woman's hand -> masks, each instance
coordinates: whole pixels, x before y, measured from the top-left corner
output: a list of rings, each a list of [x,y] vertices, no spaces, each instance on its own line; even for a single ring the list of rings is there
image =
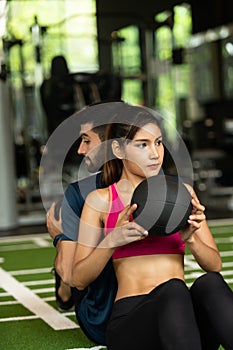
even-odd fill
[[[222,263],[220,255],[212,234],[208,226],[204,212],[205,208],[200,202],[197,197],[193,189],[190,186],[189,190],[192,197],[191,202],[193,206],[192,212],[188,220],[188,226],[184,229],[179,232],[182,240],[188,244],[189,250],[201,268],[205,271],[215,271],[219,272],[222,267]]]
[[[107,242],[108,246],[112,248],[113,248],[124,245],[130,243],[134,241],[143,239],[148,236],[148,232],[142,227],[134,221],[130,221],[130,218],[133,212],[136,210],[137,206],[136,204],[132,204],[134,205],[129,205],[125,207],[119,215],[118,218],[115,228],[111,231],[105,239],[105,244],[107,240]]]
[[[206,218],[205,213],[204,215],[205,207],[201,205],[193,189],[190,193],[192,197],[191,202],[193,206],[192,212],[190,216],[189,215],[188,224],[189,224],[186,228],[179,231],[181,238],[184,242],[189,243],[191,242],[193,233],[197,230],[201,228],[201,224]]]

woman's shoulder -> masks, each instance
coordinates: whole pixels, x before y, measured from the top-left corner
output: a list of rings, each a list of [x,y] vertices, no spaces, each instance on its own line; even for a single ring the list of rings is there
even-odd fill
[[[96,189],[92,191],[88,194],[86,199],[97,199],[95,198],[104,199],[108,199],[109,195],[109,189],[107,186],[106,188]]]
[[[98,203],[98,207],[99,211],[104,211],[109,207],[110,197],[109,193],[109,189],[108,187],[106,188],[97,189],[95,190],[90,192],[86,198],[86,200],[85,202],[89,205],[87,206],[93,207],[93,206],[95,207]]]

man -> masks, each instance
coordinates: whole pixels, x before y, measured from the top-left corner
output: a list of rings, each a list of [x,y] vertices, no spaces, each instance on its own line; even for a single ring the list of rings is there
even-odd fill
[[[97,104],[93,104],[85,109],[86,113],[81,122],[81,128],[80,133],[81,141],[77,153],[84,156],[84,161],[88,171],[96,174],[79,181],[70,184],[67,188],[65,192],[58,220],[55,218],[56,203],[53,203],[47,213],[46,223],[50,235],[54,242],[57,252],[54,264],[55,268],[56,292],[56,302],[60,311],[65,311],[71,309],[75,303],[78,303],[83,294],[75,289],[70,287],[68,283],[70,279],[74,254],[76,246],[77,236],[79,221],[86,196],[94,189],[103,187],[102,179],[100,169],[104,162],[104,155],[102,151],[102,143],[104,139],[104,134],[106,126],[111,118],[124,104],[123,102],[104,102]]]

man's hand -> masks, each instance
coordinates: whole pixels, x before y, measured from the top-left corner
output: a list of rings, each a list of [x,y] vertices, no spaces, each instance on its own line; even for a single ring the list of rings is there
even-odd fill
[[[59,217],[58,221],[55,217],[55,212],[56,204],[57,203],[53,202],[47,213],[46,218],[46,225],[49,233],[52,239],[54,239],[58,234],[62,233],[62,229],[61,212],[61,208],[60,208],[59,213]]]

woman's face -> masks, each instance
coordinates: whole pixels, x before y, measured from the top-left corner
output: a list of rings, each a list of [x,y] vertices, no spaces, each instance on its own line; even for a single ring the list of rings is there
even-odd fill
[[[162,165],[164,157],[164,147],[162,141],[162,136],[160,128],[156,124],[150,123],[140,129],[135,135],[132,141],[125,145],[124,151],[125,151],[123,162],[124,164],[124,169],[128,174],[132,174],[140,177],[147,178],[151,176],[158,175]]]

